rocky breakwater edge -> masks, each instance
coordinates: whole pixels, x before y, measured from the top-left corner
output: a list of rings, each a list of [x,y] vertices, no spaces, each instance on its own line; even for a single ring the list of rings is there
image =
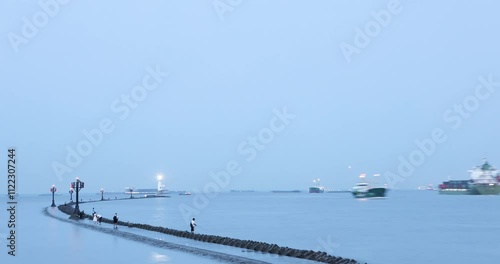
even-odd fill
[[[240,248],[259,252],[310,260],[323,263],[336,264],[362,264],[354,259],[345,258],[329,255],[328,253],[320,251],[305,250],[279,246],[279,245],[250,240],[245,240],[220,236],[195,233],[157,226],[148,225],[146,224],[118,221],[118,225],[133,228],[137,228],[145,230],[157,232],[178,237],[186,238],[204,242],[217,244]],[[59,205],[58,209],[65,214],[70,215],[70,219],[78,221],[80,219],[87,219],[92,220],[92,215],[90,215],[83,213],[78,216],[74,215],[73,216],[74,208],[72,203],[65,205]],[[113,224],[113,220],[102,217],[102,222],[110,224]],[[235,261],[237,264],[239,261]]]

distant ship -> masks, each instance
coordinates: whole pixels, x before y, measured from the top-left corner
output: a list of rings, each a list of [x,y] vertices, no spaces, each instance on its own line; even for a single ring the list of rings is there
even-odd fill
[[[270,192],[277,193],[299,193],[302,191],[298,190],[273,190]]]
[[[355,185],[352,190],[352,193],[355,198],[374,198],[385,197],[387,192],[387,188],[385,187],[374,187],[364,180],[366,176],[366,174],[362,174],[358,177],[360,178],[360,182]],[[374,174],[374,176],[379,176],[379,174]]]
[[[435,189],[432,184],[430,184],[426,186],[420,186],[416,188],[419,190],[427,190],[434,191]]]
[[[137,189],[133,187],[126,187],[124,193],[126,194],[130,194],[131,198],[134,194],[144,195],[142,196],[146,197],[165,196],[168,191],[165,188],[165,184],[164,186],[159,178],[156,190],[152,188],[148,189]]]
[[[483,166],[478,166],[469,171],[472,181],[469,185],[471,194],[480,195],[498,195],[500,192],[500,176],[499,171],[495,168],[488,164],[487,160],[485,158]]]
[[[329,193],[351,193],[351,191],[349,190],[330,190],[325,192]]]
[[[313,186],[309,187],[309,193],[324,193],[325,189],[324,187],[320,185],[320,179],[317,179],[312,181],[315,183],[315,186]]]
[[[470,180],[451,180],[445,181],[439,185],[439,194],[459,194],[482,195],[496,195],[500,194],[500,171],[490,165],[485,158],[483,165],[476,167],[468,171],[470,174]]]

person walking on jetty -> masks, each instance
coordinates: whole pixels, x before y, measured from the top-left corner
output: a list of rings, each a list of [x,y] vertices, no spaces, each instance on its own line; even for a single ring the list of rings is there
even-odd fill
[[[97,215],[97,220],[99,225],[101,225],[102,220],[102,216],[101,215]]]
[[[192,218],[191,222],[190,223],[191,233],[194,233],[194,227],[196,226],[195,219],[196,218]]]
[[[97,213],[95,211],[93,214],[93,223],[96,224],[97,224],[97,219],[98,221],[97,217]]]
[[[116,230],[118,228],[117,224],[118,220],[117,213],[115,213],[115,215],[113,217],[113,222],[114,226],[113,226]]]

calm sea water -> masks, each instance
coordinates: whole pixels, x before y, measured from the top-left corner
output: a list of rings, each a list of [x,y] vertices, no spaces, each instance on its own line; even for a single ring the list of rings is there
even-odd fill
[[[276,243],[281,246],[325,251],[333,255],[352,258],[369,263],[496,263],[500,260],[500,196],[458,196],[440,195],[433,191],[391,191],[386,199],[357,200],[347,193],[326,193],[322,194],[254,192],[250,193],[221,193],[202,202],[201,195],[184,196],[173,194],[168,198],[122,200],[82,204],[81,209],[88,213],[94,210],[108,218],[117,213],[122,221],[138,222],[184,230],[188,230],[188,217],[196,217],[198,226],[195,232]],[[31,208],[22,218],[49,218],[41,214],[41,208],[50,204],[50,197],[34,197],[23,206]],[[60,240],[76,244],[83,234],[74,227],[63,227],[69,232]],[[40,229],[48,228],[54,232],[62,225],[55,220],[46,220],[36,224]],[[27,235],[28,227],[19,228],[22,235],[20,242],[33,239],[41,242],[44,238],[36,233]],[[89,259],[90,250],[78,249],[83,259]],[[151,257],[151,252],[144,248],[143,262]],[[83,196],[84,200],[101,198],[96,194]],[[194,208],[190,215],[186,214],[179,208]],[[31,242],[21,246],[26,250],[37,243]],[[57,197],[60,203],[69,197]]]
[[[302,249],[324,250],[334,255],[353,258],[372,263],[497,263],[500,259],[500,196],[456,196],[440,195],[433,191],[392,191],[386,199],[364,200],[355,200],[347,193],[328,193],[320,194],[298,193],[222,193],[203,204],[199,196],[185,196],[173,195],[169,198],[161,199],[147,199],[94,204],[96,210],[110,216],[117,212],[121,218],[133,222],[140,222],[184,230],[188,230],[188,223],[179,207],[183,205],[195,208],[196,203],[205,205],[192,215],[197,218],[198,232],[267,242]],[[86,210],[93,210],[87,206]]]

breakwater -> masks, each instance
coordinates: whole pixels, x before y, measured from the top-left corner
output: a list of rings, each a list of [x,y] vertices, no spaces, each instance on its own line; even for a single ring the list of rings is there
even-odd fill
[[[138,228],[179,237],[187,238],[199,241],[235,247],[241,248],[254,251],[291,257],[333,264],[360,264],[359,262],[353,259],[338,257],[330,255],[326,252],[307,250],[296,249],[258,241],[237,239],[233,238],[219,236],[194,233],[157,226],[148,225],[146,224],[118,221],[118,225],[133,228]],[[84,213],[77,217],[72,214],[74,209],[72,204],[58,206],[59,210],[69,215],[74,219],[87,219],[92,220],[92,216]],[[111,224],[113,223],[112,219],[108,219],[103,217],[102,222]]]

